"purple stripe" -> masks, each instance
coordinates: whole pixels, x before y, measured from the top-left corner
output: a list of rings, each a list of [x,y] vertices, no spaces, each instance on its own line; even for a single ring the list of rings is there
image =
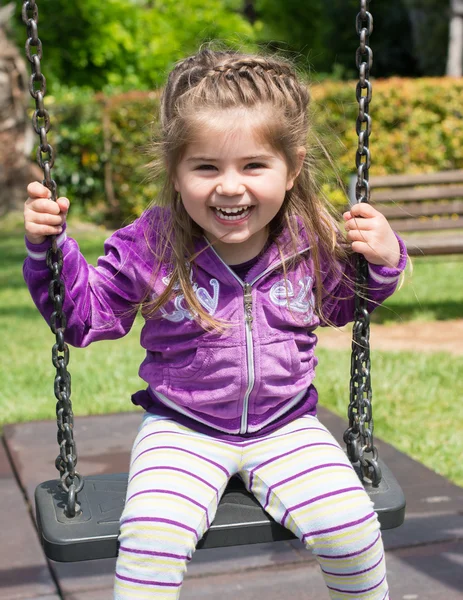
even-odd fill
[[[302,502],[289,508],[287,508],[283,516],[281,524],[286,527],[285,521],[290,511],[293,511],[323,499],[341,494],[345,492],[358,491],[364,491],[363,487],[356,486],[333,491],[323,494],[313,498]]]
[[[183,473],[189,475],[194,478],[200,481],[209,487],[214,490],[214,491],[219,502],[218,490],[212,485],[208,482],[202,478],[189,471],[175,467],[171,467],[166,465],[166,466],[149,467],[140,471],[136,473],[130,478],[129,483],[137,476],[147,471],[158,470],[162,469],[175,471]]]
[[[170,553],[136,549],[128,548],[124,546],[120,546],[119,551],[123,551],[123,552],[139,554],[153,556],[160,556],[164,557],[177,559],[182,560],[191,560],[191,557],[184,555],[178,555]]]
[[[375,585],[369,588],[368,588],[361,590],[348,591],[328,586],[327,585],[328,589],[346,594],[354,594],[359,595],[377,588],[385,581],[386,575],[384,575],[382,579]]]
[[[357,556],[367,551],[371,548],[377,543],[381,536],[381,535],[382,534],[378,533],[376,538],[372,543],[358,551],[341,555],[321,555],[323,554],[316,555],[320,558],[329,559],[342,559]]]
[[[194,504],[200,508],[205,512],[207,524],[206,526],[208,530],[210,526],[209,517],[207,507],[201,504],[194,499],[186,495],[176,492],[170,490],[160,489],[147,489],[149,490],[144,490],[136,493],[131,496],[127,499],[126,504],[131,500],[137,496],[147,493],[161,493],[168,494],[180,497]]]
[[[373,512],[358,520],[346,523],[342,525],[329,528],[315,531],[304,534],[303,539],[309,536],[315,535],[319,535],[332,532],[341,530],[361,523],[373,517],[376,517],[376,513]]]
[[[163,518],[151,517],[135,517],[133,518],[129,518],[121,521],[121,526],[128,523],[137,522],[158,522],[170,524],[186,530],[190,532],[194,533],[196,538],[198,537],[196,530],[188,526],[183,523],[173,520]]]
[[[116,572],[116,578],[126,581],[143,585],[157,586],[172,587],[180,587],[183,583],[174,583],[155,581],[150,581],[137,579],[123,576]]]
[[[320,446],[329,446],[337,448],[340,447],[335,444],[324,442],[315,442],[317,443],[307,444],[303,445],[289,451],[280,455],[275,456],[260,464],[250,470],[250,476],[249,483],[251,489],[252,487],[252,483],[255,471],[282,458],[289,456],[305,448]]]
[[[375,568],[383,561],[384,557],[384,553],[382,553],[380,558],[379,561],[372,566],[366,569],[359,571],[351,573],[336,573],[328,571],[327,571],[322,568],[322,570],[325,574],[334,576],[339,577],[347,577],[359,575],[365,573],[374,569]]]
[[[227,469],[220,464],[212,460],[194,452],[175,446],[157,446],[145,450],[135,457],[132,463],[132,467],[136,460],[144,454],[155,450],[168,449],[177,450],[181,452],[184,452],[188,454],[196,457],[219,468],[221,470],[226,474],[228,478],[231,476]]]
[[[328,467],[339,466],[346,468],[351,469],[350,465],[343,463],[327,463],[313,467],[312,467],[285,479],[281,480],[268,488],[268,490],[264,507],[264,511],[267,507],[269,502],[271,492],[273,492],[275,488],[308,473]]]

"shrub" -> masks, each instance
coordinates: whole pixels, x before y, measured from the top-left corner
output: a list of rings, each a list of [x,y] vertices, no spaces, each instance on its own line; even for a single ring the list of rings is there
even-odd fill
[[[373,94],[369,112],[372,118],[372,131],[370,142],[372,161],[370,175],[381,175],[397,173],[420,173],[463,168],[463,110],[461,102],[463,95],[463,79],[433,78],[411,79],[391,78],[373,82]],[[355,82],[327,82],[312,87],[314,129],[324,141],[342,180],[346,183],[355,171],[355,154],[358,142],[355,126],[358,110],[358,105],[355,98]],[[329,181],[325,186],[335,198],[339,196],[334,183]]]

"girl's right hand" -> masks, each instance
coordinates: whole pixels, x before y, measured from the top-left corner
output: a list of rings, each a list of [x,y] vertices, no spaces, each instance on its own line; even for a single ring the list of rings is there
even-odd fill
[[[64,197],[59,198],[56,202],[51,199],[51,191],[39,182],[34,182],[28,185],[27,190],[29,196],[25,203],[24,210],[24,217],[26,236],[27,240],[33,244],[39,244],[45,241],[46,237],[52,235],[58,235],[62,232],[64,224],[70,204],[68,199]]]

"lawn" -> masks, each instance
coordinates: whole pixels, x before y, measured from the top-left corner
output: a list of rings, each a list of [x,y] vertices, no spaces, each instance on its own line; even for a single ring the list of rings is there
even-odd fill
[[[373,377],[375,434],[458,484],[463,486],[463,464],[460,458],[463,454],[463,356],[417,352],[373,352]],[[21,230],[9,223],[0,223],[0,331],[3,352],[0,379],[0,424],[37,419],[54,419],[55,403],[53,391],[54,368],[51,363],[52,334],[37,312],[23,283],[21,265],[25,254]],[[138,342],[142,322],[138,319],[129,335],[121,340],[96,344],[85,349],[71,349],[72,396],[75,414],[82,415],[132,410],[130,395],[144,384],[136,375],[143,353]],[[413,273],[408,275],[401,290],[375,313],[376,322],[405,322],[410,319],[439,320],[463,317],[463,287],[461,283],[463,257],[415,258]],[[348,401],[349,353],[345,351],[319,350],[320,361],[316,381],[322,404],[341,415],[345,415]],[[76,234],[86,257],[93,263],[100,253],[107,232],[94,229]]]

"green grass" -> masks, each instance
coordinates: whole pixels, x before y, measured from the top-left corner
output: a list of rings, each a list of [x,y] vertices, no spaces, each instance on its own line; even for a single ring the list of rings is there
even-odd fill
[[[375,435],[463,487],[463,464],[461,458],[463,454],[463,377],[463,356],[452,356],[446,353],[376,352],[372,353],[372,380]],[[348,352],[319,349],[317,353],[320,359],[315,382],[319,391],[321,404],[341,416],[346,416],[349,398],[350,356]]]
[[[463,286],[462,282],[463,264],[463,255],[458,255],[445,256],[425,257],[414,258],[411,262],[411,268],[407,268],[402,286],[398,291],[373,313],[373,322],[382,323],[416,320],[428,321],[439,320],[459,319],[463,318]]]
[[[376,351],[373,356],[373,378],[375,434],[458,484],[463,486],[463,465],[459,459],[463,454],[463,377],[463,358],[450,355],[402,352],[388,353]],[[22,278],[21,267],[25,254],[21,231],[12,225],[0,223],[0,334],[2,342],[2,367],[0,373],[0,427],[6,423],[54,418],[55,402],[53,391],[54,368],[51,363],[52,334],[32,303]],[[122,340],[97,343],[85,349],[71,349],[72,396],[75,414],[80,415],[125,411],[134,408],[129,396],[144,385],[136,374],[144,353],[139,344],[141,322],[138,318],[132,331]],[[402,289],[379,310],[375,318],[377,322],[463,318],[463,288],[461,280],[463,257],[415,259],[413,275],[407,277]],[[319,349],[320,362],[316,380],[322,405],[345,417],[348,402],[349,352]],[[93,263],[101,252],[106,231],[80,231],[77,236],[84,254]]]

